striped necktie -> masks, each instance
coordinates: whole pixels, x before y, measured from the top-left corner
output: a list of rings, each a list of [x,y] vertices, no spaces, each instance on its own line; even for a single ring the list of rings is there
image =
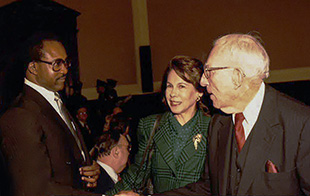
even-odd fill
[[[75,139],[76,142],[79,148],[84,159],[85,160],[86,160],[85,155],[82,148],[81,143],[81,142],[78,136],[74,125],[70,117],[69,113],[65,107],[61,99],[59,94],[56,91],[55,96],[55,98],[54,99],[57,104],[59,110],[61,114],[62,118],[65,122],[72,134]]]

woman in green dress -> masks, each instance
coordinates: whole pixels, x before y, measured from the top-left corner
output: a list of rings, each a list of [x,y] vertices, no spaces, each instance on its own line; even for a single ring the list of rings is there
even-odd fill
[[[186,56],[175,56],[170,62],[164,74],[162,84],[163,100],[170,110],[161,115],[160,121],[153,138],[153,149],[150,161],[145,161],[141,169],[140,166],[148,141],[158,115],[153,115],[140,119],[138,127],[138,152],[135,158],[135,163],[131,164],[126,172],[121,176],[122,180],[115,185],[113,190],[105,194],[109,195],[113,195],[123,190],[132,190],[139,189],[142,185],[146,177],[150,177],[152,181],[154,193],[159,193],[184,186],[189,183],[196,182],[200,177],[204,170],[207,149],[207,132],[210,119],[210,116],[205,112],[206,108],[201,101],[201,97],[203,96],[204,90],[199,84],[203,71],[203,63],[197,59]]]

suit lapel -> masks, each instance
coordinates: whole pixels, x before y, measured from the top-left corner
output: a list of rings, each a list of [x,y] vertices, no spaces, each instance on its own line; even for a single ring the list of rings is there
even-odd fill
[[[165,113],[160,122],[159,127],[154,136],[154,141],[159,151],[159,152],[162,156],[167,164],[176,175],[176,170],[174,158],[173,153],[173,149],[172,142],[171,138],[173,137],[171,133],[171,129],[169,124],[168,117],[169,113]]]
[[[230,159],[231,153],[232,139],[232,131],[233,127],[231,119],[231,116],[223,116],[219,121],[219,123],[215,123],[219,126],[214,128],[217,132],[218,136],[217,151],[217,161],[216,166],[218,167],[216,171],[218,172],[219,194],[222,195],[226,195],[227,184],[229,168],[230,168]]]
[[[266,88],[266,92],[264,98],[263,105],[256,123],[253,128],[250,134],[252,135],[252,139],[251,139],[242,176],[240,182],[238,191],[237,195],[245,195],[253,182],[256,176],[260,174],[264,168],[270,148],[272,145],[277,135],[281,134],[281,127],[278,125],[280,124],[277,118],[272,115],[277,109],[274,105],[274,96],[269,90],[267,85]]]
[[[74,138],[74,137],[66,124],[61,117],[50,104],[42,95],[30,87],[26,85],[24,85],[24,89],[25,93],[26,96],[30,97],[30,99],[34,101],[39,105],[41,109],[41,113],[45,116],[50,120],[54,122],[54,124],[58,125],[60,130],[65,130],[66,134],[71,141],[72,142],[69,143],[74,144],[74,148],[72,150],[75,152],[79,152],[78,154],[78,158],[82,160],[83,160],[83,158],[78,146]],[[84,150],[86,149],[84,142],[83,141],[82,147],[84,144],[84,146],[83,151],[88,155],[85,157],[89,158],[88,152]]]

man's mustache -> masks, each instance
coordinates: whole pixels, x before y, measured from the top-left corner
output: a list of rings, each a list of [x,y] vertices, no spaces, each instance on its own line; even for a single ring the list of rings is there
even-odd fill
[[[67,74],[61,74],[63,75],[58,78],[57,79],[57,80],[66,79]]]

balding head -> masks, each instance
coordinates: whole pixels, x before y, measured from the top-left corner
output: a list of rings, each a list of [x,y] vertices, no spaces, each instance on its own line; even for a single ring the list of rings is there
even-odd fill
[[[261,45],[260,41],[253,36],[246,34],[230,34],[219,38],[214,43],[214,50],[216,47],[217,52],[221,52],[226,54],[226,56],[229,56],[230,60],[235,62],[235,66],[243,71],[244,74],[248,77],[258,77],[262,79],[269,77],[269,65],[270,61],[267,53],[263,46]]]

